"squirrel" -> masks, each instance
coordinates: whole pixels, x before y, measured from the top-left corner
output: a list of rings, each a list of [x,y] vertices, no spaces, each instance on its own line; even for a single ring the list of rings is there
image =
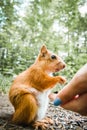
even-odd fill
[[[9,99],[13,106],[15,111],[12,117],[12,121],[13,123],[21,125],[22,124],[26,125],[33,124],[31,125],[38,129],[40,127],[41,129],[45,129],[47,125],[46,124],[47,122],[52,123],[52,121],[48,119],[45,119],[45,115],[48,107],[49,101],[48,95],[50,94],[53,87],[58,83],[62,84],[63,83],[66,81],[64,77],[60,76],[53,76],[49,74],[57,72],[59,71],[64,68],[65,68],[65,64],[63,60],[58,56],[50,51],[49,51],[45,45],[44,44],[41,48],[39,53],[34,63],[26,70],[17,76],[13,82],[11,87],[9,91]]]

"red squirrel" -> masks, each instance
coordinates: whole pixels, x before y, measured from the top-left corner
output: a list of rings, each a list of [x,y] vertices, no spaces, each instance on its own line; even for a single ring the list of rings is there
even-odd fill
[[[49,122],[50,124],[50,120],[46,119],[45,116],[48,106],[49,100],[48,96],[50,93],[52,88],[58,83],[63,84],[61,83],[65,83],[66,79],[61,76],[50,76],[51,73],[54,73],[59,71],[65,67],[65,64],[61,58],[47,49],[47,48],[44,44],[41,48],[38,56],[34,63],[26,70],[17,76],[12,85],[9,92],[9,97],[10,101],[14,107],[15,112],[14,113],[12,119],[12,121],[16,124],[23,124],[27,125],[32,124],[37,130],[40,126],[41,129],[45,129],[46,127],[46,123]]]

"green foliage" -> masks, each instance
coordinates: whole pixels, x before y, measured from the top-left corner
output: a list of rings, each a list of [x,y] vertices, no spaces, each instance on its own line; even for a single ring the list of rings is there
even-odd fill
[[[4,76],[0,74],[0,92],[1,92],[7,93],[9,90],[10,85],[11,87],[12,77]]]
[[[46,44],[48,48],[49,49],[54,52],[58,54],[63,58],[67,65],[66,69],[54,75],[59,75],[57,74],[63,75],[67,78],[67,82],[70,81],[70,80],[80,67],[84,65],[87,61],[86,62],[87,52],[87,14],[85,14],[85,17],[82,17],[80,13],[78,8],[86,3],[86,0],[32,0],[26,1],[20,0],[1,0],[0,3],[0,57],[0,69],[1,77],[0,81],[1,85],[1,90],[5,89],[5,87],[9,85],[10,81],[10,77],[14,77],[15,74],[18,74],[27,68],[32,64],[33,64],[37,56],[39,51],[42,44]],[[57,87],[61,88],[61,85]]]
[[[9,25],[11,25],[14,20],[17,20],[17,13],[15,12],[17,12],[14,7],[14,5],[18,5],[19,3],[19,1],[17,0],[0,0],[0,24],[1,22],[0,26],[3,27]]]

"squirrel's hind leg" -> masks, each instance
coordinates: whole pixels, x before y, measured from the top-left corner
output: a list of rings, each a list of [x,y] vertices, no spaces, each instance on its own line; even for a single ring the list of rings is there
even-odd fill
[[[24,94],[21,98],[20,96],[21,99],[19,103],[19,104],[15,110],[15,113],[14,113],[12,121],[17,124],[27,125],[34,121],[36,117],[38,109],[37,101],[36,100],[32,94]]]

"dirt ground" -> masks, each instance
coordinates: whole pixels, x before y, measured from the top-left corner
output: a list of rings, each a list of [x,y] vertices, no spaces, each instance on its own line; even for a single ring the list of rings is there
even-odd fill
[[[79,114],[69,111],[65,110],[60,107],[57,107],[53,106],[51,102],[50,101],[49,106],[46,116],[51,117],[49,118],[53,119],[54,123],[53,125],[49,125],[47,130],[87,130],[87,117],[81,116]],[[12,124],[10,120],[11,118],[11,116],[14,111],[14,110],[12,106],[9,101],[8,96],[9,95],[1,94],[0,95],[0,130],[33,130],[33,128],[28,126],[22,127],[24,126],[19,126]]]

